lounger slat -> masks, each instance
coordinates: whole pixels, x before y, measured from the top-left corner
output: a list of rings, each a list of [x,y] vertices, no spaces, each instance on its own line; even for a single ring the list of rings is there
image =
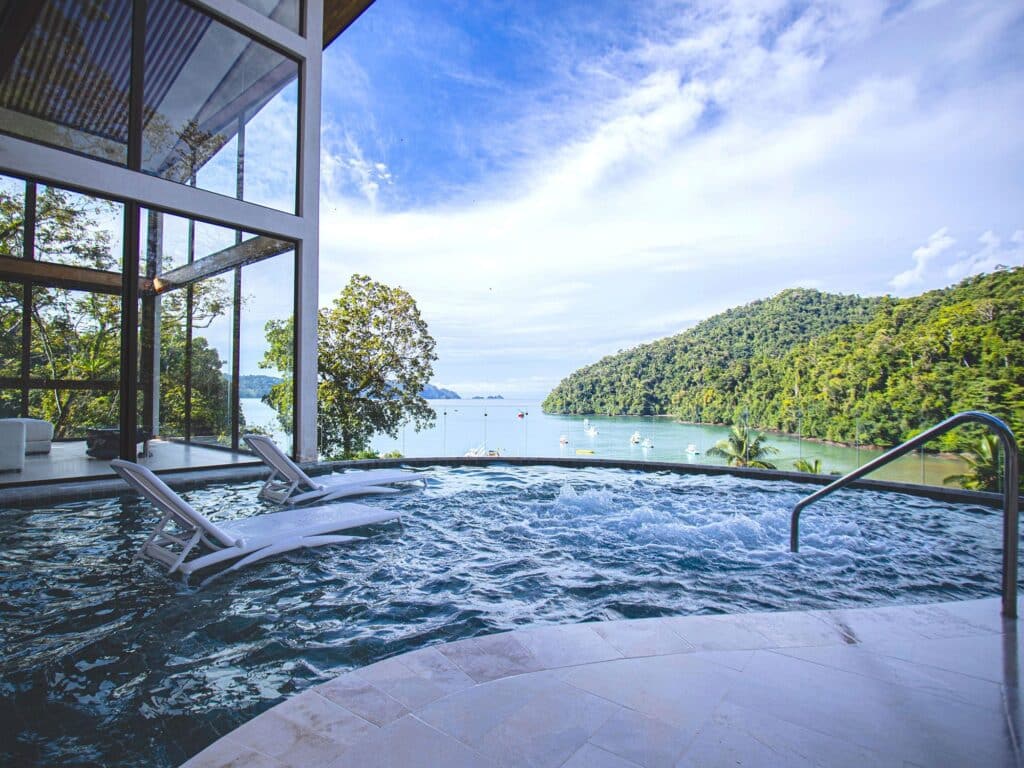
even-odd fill
[[[357,541],[360,537],[337,535],[338,531],[375,524],[398,518],[398,512],[364,505],[345,503],[302,508],[296,507],[262,515],[229,521],[217,526],[189,505],[147,468],[123,460],[115,460],[110,464],[121,477],[162,512],[161,519],[138,552],[167,566],[170,572],[180,572],[186,579],[196,571],[236,560],[229,570],[237,569],[279,553],[294,549]],[[214,551],[187,559],[194,548],[197,553],[203,548]],[[170,533],[164,528],[172,522],[181,530]]]

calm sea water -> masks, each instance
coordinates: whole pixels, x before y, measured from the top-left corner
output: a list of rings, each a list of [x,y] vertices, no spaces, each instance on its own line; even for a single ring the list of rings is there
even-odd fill
[[[681,423],[669,417],[601,416],[582,417],[544,414],[537,401],[431,400],[437,418],[434,428],[418,432],[411,428],[403,429],[396,440],[380,434],[372,441],[373,448],[379,452],[396,451],[407,457],[460,456],[479,446],[499,451],[502,456],[569,457],[580,455],[601,458],[724,464],[724,460],[708,457],[705,451],[728,434],[728,428]],[[820,459],[825,472],[845,473],[879,455],[880,451],[826,445],[793,437],[768,434],[768,443],[780,451],[769,460],[781,469],[792,469],[797,458]],[[874,478],[941,485],[944,478],[962,471],[963,462],[955,458],[919,454],[904,457],[874,474]],[[636,432],[652,443],[651,448],[630,444],[630,437]],[[588,424],[598,431],[592,437],[585,430]],[[559,444],[562,436],[568,438],[568,445]],[[687,453],[691,445],[698,453]],[[594,453],[577,454],[580,450]]]
[[[706,455],[706,450],[728,434],[728,427],[683,424],[669,417],[582,417],[544,414],[537,401],[430,400],[437,415],[433,428],[418,432],[408,426],[394,439],[382,434],[375,437],[371,447],[379,452],[397,451],[407,457],[460,456],[480,446],[498,451],[502,456],[560,457],[589,456],[600,458],[704,463],[722,465],[726,462]],[[780,451],[769,460],[780,469],[792,469],[796,459],[821,460],[825,472],[845,473],[879,455],[881,451],[826,445],[794,437],[767,435],[768,443]],[[940,485],[945,477],[962,472],[964,462],[952,457],[914,454],[902,458],[878,471],[873,478]],[[272,409],[257,399],[241,399],[246,424],[263,426],[284,446],[291,440],[280,428]],[[649,448],[629,443],[631,436],[637,432],[653,446]],[[593,437],[585,431],[587,425],[598,431]],[[559,444],[563,435],[569,443]],[[697,452],[687,452],[691,445]]]

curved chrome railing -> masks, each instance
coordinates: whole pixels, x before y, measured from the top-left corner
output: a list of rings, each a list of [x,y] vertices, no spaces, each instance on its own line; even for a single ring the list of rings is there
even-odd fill
[[[803,509],[822,498],[852,483],[873,471],[960,425],[973,422],[985,425],[1000,438],[1004,455],[1002,599],[1002,614],[1008,618],[1017,618],[1016,592],[1017,586],[1019,511],[1019,464],[1017,443],[1013,432],[1002,420],[988,413],[977,411],[967,411],[955,415],[880,456],[803,499],[794,506],[791,515],[790,546],[792,553],[799,550],[799,519]]]

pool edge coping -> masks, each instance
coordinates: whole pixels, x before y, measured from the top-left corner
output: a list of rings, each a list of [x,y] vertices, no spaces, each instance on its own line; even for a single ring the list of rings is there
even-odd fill
[[[302,469],[314,476],[348,469],[449,467],[528,466],[551,466],[574,469],[583,468],[602,468],[644,472],[667,472],[683,475],[724,475],[775,482],[786,481],[809,485],[824,486],[834,481],[836,476],[776,470],[696,464],[691,463],[560,457],[419,457],[413,458],[348,460],[304,463]],[[28,485],[0,486],[0,507],[21,508],[43,504],[80,501],[135,494],[122,479],[113,475],[88,479],[75,479]],[[222,483],[251,482],[265,480],[270,471],[264,464],[247,463],[242,465],[168,470],[156,473],[172,488],[181,491]],[[1001,508],[1003,496],[997,493],[864,478],[851,484],[850,488],[905,494],[953,503],[974,504],[995,508]]]

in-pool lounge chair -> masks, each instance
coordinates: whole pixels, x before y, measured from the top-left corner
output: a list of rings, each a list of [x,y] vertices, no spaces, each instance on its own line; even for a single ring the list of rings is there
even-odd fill
[[[186,582],[193,573],[212,566],[235,561],[230,567],[204,580],[203,584],[224,573],[236,570],[277,554],[300,548],[361,541],[364,537],[337,535],[338,531],[379,523],[397,518],[397,512],[351,503],[291,509],[215,524],[182,499],[148,468],[119,459],[111,462],[112,468],[134,489],[162,512],[161,519],[135,557],[147,556],[167,566],[169,573],[180,573]],[[205,553],[191,559],[185,559],[197,548]]]
[[[420,482],[426,485],[425,479],[419,474],[405,470],[391,469],[367,470],[328,475],[312,479],[269,438],[262,435],[247,434],[242,437],[246,443],[273,471],[259,492],[258,498],[281,504],[297,504],[312,501],[328,501],[348,496],[375,494],[397,493],[400,489],[388,487],[397,484]]]

